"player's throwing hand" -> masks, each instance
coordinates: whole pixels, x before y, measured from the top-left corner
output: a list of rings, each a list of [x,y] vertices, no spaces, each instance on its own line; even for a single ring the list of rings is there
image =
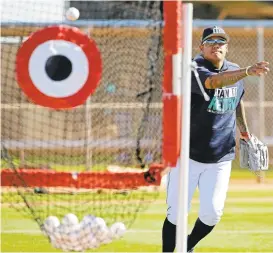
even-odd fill
[[[246,73],[248,74],[246,75],[256,76],[260,76],[264,74],[266,74],[270,71],[269,66],[269,62],[263,61],[261,62],[259,62],[253,65],[248,67]]]

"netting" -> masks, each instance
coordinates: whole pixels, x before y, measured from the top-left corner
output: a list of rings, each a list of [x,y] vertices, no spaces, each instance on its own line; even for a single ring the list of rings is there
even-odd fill
[[[87,3],[83,1],[73,3],[80,11],[81,17],[85,20],[77,23],[67,23],[71,26],[77,26],[94,41],[100,53],[102,62],[102,75],[97,88],[82,105],[66,110],[49,108],[35,104],[22,90],[18,83],[18,63],[17,54],[24,42],[29,40],[29,35],[50,25],[58,26],[64,22],[63,11],[68,7],[57,1],[34,2],[30,1],[18,1],[16,8],[5,0],[2,7],[7,20],[2,30],[1,65],[1,102],[2,186],[8,186],[3,189],[3,202],[10,204],[19,211],[32,217],[42,228],[46,218],[53,215],[60,219],[69,213],[74,213],[80,220],[88,214],[103,218],[108,226],[116,222],[123,222],[128,229],[135,219],[137,213],[156,197],[157,191],[151,189],[141,173],[152,164],[161,162],[162,137],[162,109],[161,96],[163,60],[162,39],[162,3],[157,1],[101,2]],[[77,59],[69,63],[65,57],[59,57],[57,66],[51,76],[46,66],[42,66],[45,70],[47,81],[64,81],[67,77],[67,68],[80,69],[77,65]],[[78,249],[79,239],[70,235],[66,241],[73,240],[66,249]],[[82,244],[87,248],[97,248],[100,243],[91,242]],[[62,56],[54,42],[55,55]],[[60,242],[67,239],[63,237],[57,243],[57,247],[61,247]],[[37,82],[43,82],[42,75]],[[37,65],[35,71],[41,71]],[[87,225],[87,233],[91,233]],[[102,233],[97,239],[103,237]],[[55,237],[50,241],[56,241]]]

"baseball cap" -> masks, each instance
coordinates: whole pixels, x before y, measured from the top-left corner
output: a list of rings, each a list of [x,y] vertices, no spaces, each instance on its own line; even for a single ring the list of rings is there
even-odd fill
[[[203,42],[209,38],[214,36],[218,36],[223,38],[227,40],[227,42],[228,42],[230,38],[229,37],[227,33],[225,32],[223,28],[216,26],[212,26],[214,27],[209,27],[204,29],[203,34],[201,40],[201,42]]]

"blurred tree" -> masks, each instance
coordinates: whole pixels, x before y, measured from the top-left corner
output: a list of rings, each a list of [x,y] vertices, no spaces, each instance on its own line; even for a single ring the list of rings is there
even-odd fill
[[[192,1],[184,0],[184,2],[192,2],[194,6],[194,19],[273,19],[273,1],[208,1],[204,0],[196,1]]]
[[[185,2],[192,2],[194,6],[194,14],[193,12],[194,19],[273,19],[273,1],[228,1],[186,0],[182,0]],[[95,19],[99,20],[108,19],[132,19],[132,17],[137,18],[133,8],[136,8],[145,6],[154,1],[147,1],[141,0],[143,1],[68,1],[68,6],[73,6],[79,9],[81,13],[80,19]],[[144,19],[149,18],[149,12],[147,12],[146,16],[142,14],[138,19]],[[108,11],[111,7],[111,12]]]
[[[70,6],[78,8],[81,14],[80,19],[92,19],[101,20],[108,19],[106,20],[113,19],[141,19],[145,20],[150,18],[150,14],[148,11],[144,13],[142,12],[136,12],[134,8],[142,8],[148,10],[150,5],[152,5],[154,1],[69,1]],[[137,16],[139,13],[139,17]],[[111,9],[111,11],[108,10]]]

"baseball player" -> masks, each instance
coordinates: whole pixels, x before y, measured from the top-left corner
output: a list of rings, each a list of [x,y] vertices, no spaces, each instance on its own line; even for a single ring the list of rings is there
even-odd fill
[[[247,143],[251,137],[246,121],[244,107],[242,99],[244,92],[243,78],[250,76],[260,76],[266,74],[269,70],[269,63],[264,61],[255,64],[241,69],[237,64],[227,61],[226,56],[228,49],[229,35],[220,27],[215,26],[204,29],[200,45],[200,51],[202,52],[193,59],[197,64],[197,71],[204,90],[209,96],[209,101],[205,101],[197,80],[192,74],[190,144],[189,178],[188,201],[188,211],[196,187],[198,186],[200,194],[200,205],[199,216],[192,231],[188,236],[187,251],[192,252],[197,243],[210,233],[221,218],[228,188],[232,162],[235,157],[235,142],[236,124],[241,132],[240,138],[244,139]],[[162,230],[163,252],[173,252],[176,244],[177,200],[179,186],[179,163],[178,165],[169,172],[167,186],[167,215]]]

